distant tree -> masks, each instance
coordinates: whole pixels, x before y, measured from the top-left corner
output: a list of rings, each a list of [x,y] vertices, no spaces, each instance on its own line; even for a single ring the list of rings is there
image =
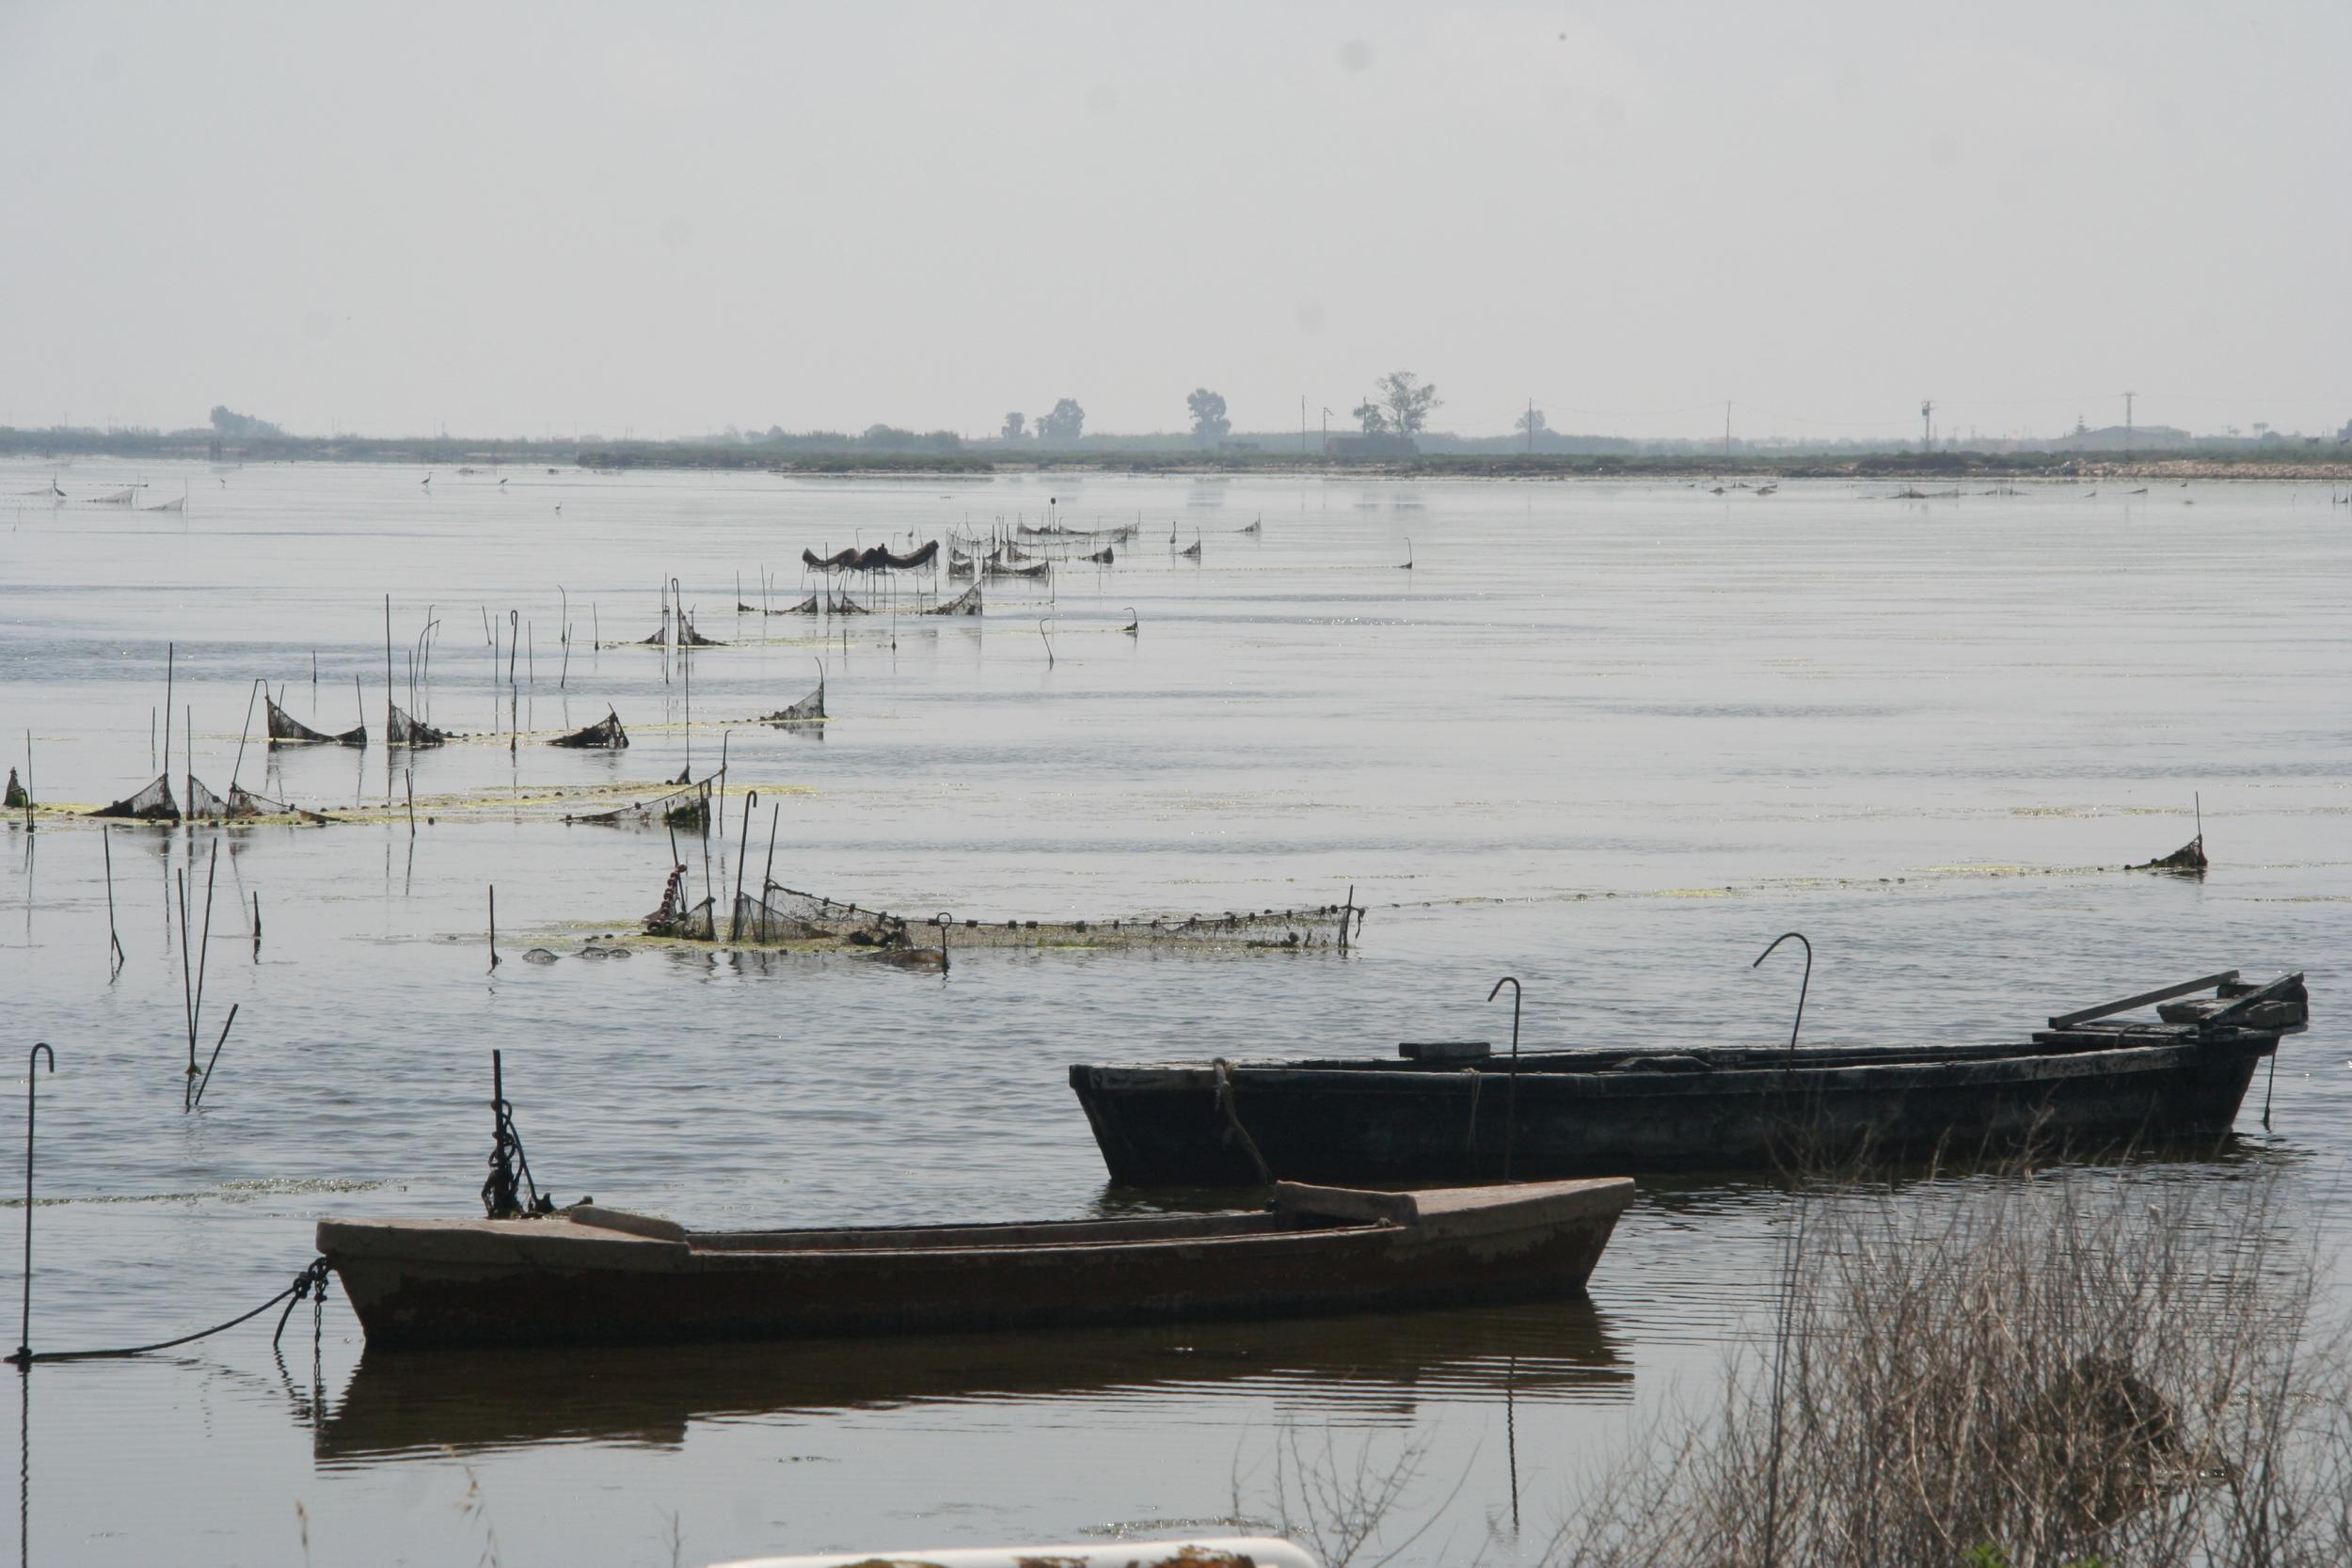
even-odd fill
[[[1025,413],[1015,411],[1005,414],[1000,438],[1009,441],[1021,440],[1026,434],[1026,422]]]
[[[1050,412],[1041,417],[1036,423],[1041,439],[1057,441],[1075,441],[1080,437],[1085,415],[1082,406],[1072,398],[1064,397],[1057,402]]]
[[[1544,412],[1538,407],[1531,406],[1514,420],[1514,429],[1525,436],[1533,436],[1546,431],[1548,426]]]
[[[1227,402],[1222,395],[1205,388],[1198,388],[1190,394],[1187,400],[1195,438],[1204,445],[1212,441],[1220,440],[1230,434],[1232,422],[1227,416]]]
[[[1381,436],[1389,433],[1389,420],[1387,412],[1381,404],[1368,399],[1351,411],[1352,416],[1358,420],[1362,433],[1367,436]]]
[[[1423,430],[1429,411],[1439,404],[1436,386],[1422,383],[1410,371],[1397,371],[1385,375],[1375,383],[1371,401],[1383,405],[1387,413],[1389,424],[1396,434],[1409,437]],[[1376,433],[1367,427],[1367,434]]]
[[[888,450],[903,450],[912,448],[918,444],[918,437],[911,431],[878,423],[867,428],[858,438],[859,445]]]
[[[284,434],[278,425],[252,416],[236,413],[224,405],[216,405],[210,411],[210,420],[215,433],[223,436],[245,437],[278,436]]]

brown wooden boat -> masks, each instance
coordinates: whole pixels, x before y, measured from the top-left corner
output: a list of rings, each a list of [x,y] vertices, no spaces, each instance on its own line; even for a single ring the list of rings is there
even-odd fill
[[[372,1349],[491,1343],[645,1342],[866,1335],[1198,1319],[1275,1317],[1567,1295],[1583,1288],[1634,1188],[1629,1180],[1614,1178],[1391,1193],[1279,1183],[1263,1208],[1225,1212],[1023,1224],[714,1232],[585,1204],[543,1216],[502,1220],[323,1220],[317,1247],[341,1276]]]

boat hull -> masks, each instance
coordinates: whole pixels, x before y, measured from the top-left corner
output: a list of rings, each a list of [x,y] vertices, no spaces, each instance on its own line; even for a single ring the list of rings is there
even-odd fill
[[[787,1233],[750,1238],[630,1235],[561,1217],[506,1221],[322,1221],[317,1244],[342,1279],[373,1349],[496,1343],[639,1342],[866,1335],[1299,1315],[1566,1295],[1583,1288],[1632,1192],[1631,1182],[1614,1179],[1449,1193],[1349,1195],[1362,1211],[1343,1224],[1202,1234],[1189,1218],[935,1231]]]
[[[1279,1180],[1373,1183],[1496,1179],[1508,1164],[1517,1179],[1609,1173],[1696,1173],[1783,1168],[1797,1164],[2031,1148],[2082,1149],[2220,1137],[2231,1130],[2257,1063],[2276,1046],[2270,1034],[2239,1044],[2169,1043],[2124,1049],[1789,1069],[1699,1070],[1654,1070],[1571,1071],[1560,1062],[1530,1057],[1514,1077],[1501,1060],[1446,1068],[1372,1062],[1231,1065],[1232,1117],[1220,1104],[1212,1066],[1073,1066],[1069,1073],[1114,1182],[1142,1186],[1244,1186],[1263,1180],[1248,1144]]]

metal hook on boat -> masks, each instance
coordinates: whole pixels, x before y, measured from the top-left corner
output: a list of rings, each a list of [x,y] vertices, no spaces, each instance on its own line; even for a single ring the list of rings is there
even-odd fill
[[[1809,941],[1803,933],[1791,931],[1778,937],[1751,963],[1752,970],[1757,967],[1783,942],[1794,939],[1804,947],[1805,964],[1795,1018],[1792,1027],[1788,1050],[1789,1061],[1793,1062],[1806,993],[1809,990],[1809,978],[1813,954]]]
[[[34,1216],[34,1143],[38,1070],[44,1053],[48,1058],[48,1070],[55,1075],[55,1053],[46,1042],[39,1042],[28,1053],[27,1087],[27,1133],[25,1152],[25,1181],[23,1300],[19,1346],[8,1361],[26,1370],[34,1360],[29,1346],[29,1307],[32,1273],[32,1227]]]
[[[1516,1117],[1516,1086],[1519,1052],[1520,1019],[1524,990],[1518,977],[1507,975],[1498,980],[1490,992],[1488,1001],[1493,1002],[1506,983],[1514,990],[1514,1014],[1510,1069],[1506,1103],[1506,1129],[1502,1175],[1506,1181],[1511,1180],[1514,1151]]]

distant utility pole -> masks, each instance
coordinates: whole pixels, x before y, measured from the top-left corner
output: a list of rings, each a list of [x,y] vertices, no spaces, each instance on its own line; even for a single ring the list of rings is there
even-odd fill
[[[1332,411],[1327,406],[1322,409],[1322,435],[1324,453],[1327,455],[1328,446],[1328,420]]]
[[[1933,404],[1932,400],[1923,400],[1920,408],[1923,423],[1923,451],[1931,451],[1932,448],[1932,433],[1931,419]]]
[[[1724,445],[1724,460],[1727,467],[1731,456],[1731,424],[1732,404],[1728,399],[1725,404],[1725,417]]]
[[[1307,397],[1302,393],[1301,398],[1301,453],[1304,458],[1307,454],[1308,427],[1307,422]]]
[[[2134,434],[2133,405],[2137,393],[2128,390],[2122,394],[2126,405],[2125,431],[2125,451],[2127,454],[2133,451]]]
[[[1532,456],[1533,447],[1533,439],[1535,428],[1534,415],[1534,404],[1531,397],[1528,402],[1526,425],[1527,440],[1527,451]]]

